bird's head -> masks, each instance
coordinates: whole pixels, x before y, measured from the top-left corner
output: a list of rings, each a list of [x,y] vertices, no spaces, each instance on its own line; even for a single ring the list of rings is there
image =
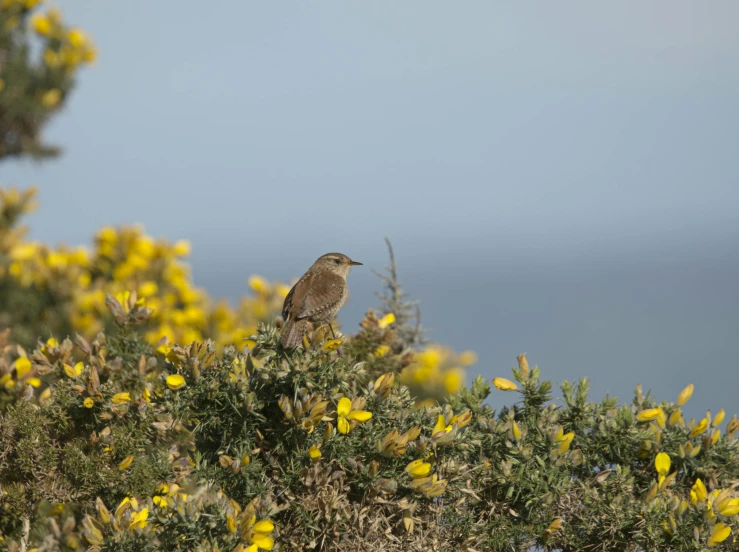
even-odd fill
[[[341,275],[345,277],[347,276],[352,266],[363,265],[360,262],[354,261],[344,254],[338,253],[327,253],[316,260],[312,268],[316,270],[327,270]]]

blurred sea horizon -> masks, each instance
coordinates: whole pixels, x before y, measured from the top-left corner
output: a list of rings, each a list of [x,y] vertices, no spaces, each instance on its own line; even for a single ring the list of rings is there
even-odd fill
[[[651,389],[656,400],[673,400],[688,382],[697,385],[693,400],[685,407],[688,417],[702,417],[704,410],[732,409],[739,384],[739,289],[739,256],[727,248],[702,248],[696,251],[643,250],[640,254],[623,252],[611,258],[585,256],[575,263],[573,254],[538,261],[476,255],[469,249],[438,252],[399,240],[394,245],[400,281],[412,299],[419,300],[423,323],[431,340],[478,354],[478,363],[467,370],[467,383],[479,373],[489,380],[496,376],[510,377],[510,368],[516,364],[516,355],[526,352],[532,365],[539,364],[545,378],[555,382],[554,398],[560,396],[555,384],[588,376],[595,400],[609,394],[629,403],[637,383],[641,383],[645,393]],[[246,279],[253,273],[290,284],[313,260],[306,251],[254,263],[243,257],[219,258],[206,248],[194,247],[192,259],[195,281],[213,296],[234,300],[247,291]],[[371,270],[382,271],[387,261],[380,238],[377,250],[365,249],[364,256],[344,251],[366,264],[353,270],[349,277],[350,299],[338,316],[343,330],[354,333],[367,308],[378,308],[382,282]],[[490,400],[498,406],[511,401],[511,396],[494,392]],[[725,371],[722,381],[717,381],[716,371]]]
[[[609,393],[629,402],[637,381],[660,399],[673,400],[687,383],[696,384],[687,416],[703,417],[704,409],[738,411],[739,369],[739,143],[738,2],[720,0],[697,9],[687,0],[650,3],[502,4],[477,1],[456,5],[443,2],[279,4],[234,3],[227,12],[167,1],[143,4],[61,0],[65,19],[88,32],[99,54],[98,63],[84,70],[64,109],[48,124],[47,142],[63,147],[61,157],[38,164],[25,160],[3,163],[0,184],[39,185],[40,210],[29,218],[31,240],[87,244],[98,227],[141,221],[151,236],[191,240],[194,281],[215,297],[235,298],[246,292],[250,273],[289,283],[323,253],[337,250],[365,263],[349,276],[350,300],[340,313],[340,323],[351,334],[368,307],[376,306],[380,280],[371,273],[388,263],[384,235],[395,247],[401,284],[419,304],[431,340],[480,355],[467,375],[506,376],[521,351],[553,382],[590,377],[594,399]],[[516,398],[496,390],[489,399],[497,407]]]

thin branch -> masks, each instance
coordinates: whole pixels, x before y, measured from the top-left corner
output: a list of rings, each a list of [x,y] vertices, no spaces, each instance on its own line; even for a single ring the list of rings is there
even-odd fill
[[[389,256],[390,262],[385,268],[386,273],[374,272],[383,282],[383,291],[376,294],[381,302],[380,313],[385,314],[393,313],[396,318],[396,330],[399,338],[409,346],[425,343],[423,335],[424,331],[421,325],[421,316],[418,302],[409,300],[403,290],[398,278],[397,265],[393,248],[389,239],[385,238]]]

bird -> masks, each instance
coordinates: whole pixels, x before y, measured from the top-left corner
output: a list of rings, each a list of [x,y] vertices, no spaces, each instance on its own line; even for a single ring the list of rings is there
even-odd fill
[[[347,277],[352,266],[359,266],[363,264],[353,260],[341,253],[327,253],[318,258],[289,291],[285,299],[282,310],[282,316],[285,323],[280,342],[285,349],[294,348],[301,344],[307,329],[308,322],[320,324],[328,323],[333,336],[333,328],[329,325],[348,297]]]

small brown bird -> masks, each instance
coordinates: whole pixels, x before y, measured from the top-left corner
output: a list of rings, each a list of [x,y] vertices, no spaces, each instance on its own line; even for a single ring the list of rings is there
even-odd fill
[[[282,311],[283,318],[286,322],[281,341],[283,348],[294,348],[301,344],[309,322],[321,324],[330,323],[346,300],[348,291],[346,279],[352,266],[363,264],[352,260],[348,256],[338,253],[329,253],[320,257],[296,283],[286,296]]]

